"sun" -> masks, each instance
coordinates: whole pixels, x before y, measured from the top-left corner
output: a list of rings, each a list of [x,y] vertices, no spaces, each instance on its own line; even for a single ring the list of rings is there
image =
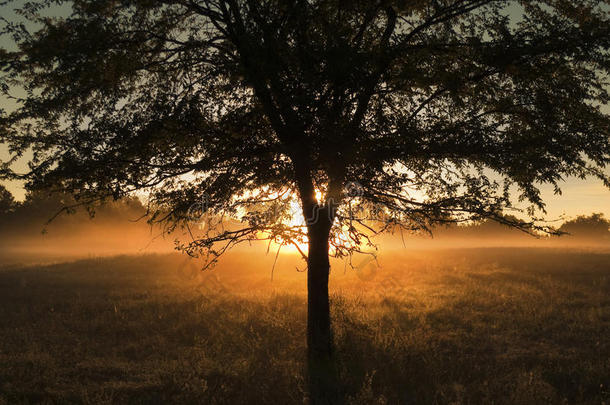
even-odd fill
[[[306,256],[308,251],[308,240],[306,234],[299,240],[278,239],[270,241],[269,249],[275,251],[279,250],[281,254],[294,254],[304,256]],[[282,220],[282,224],[293,229],[301,229],[304,231],[306,228],[306,223],[300,202],[296,194],[293,194],[287,203],[288,205],[288,215]],[[316,189],[315,192],[315,198],[318,204],[324,203],[324,194],[322,190]],[[262,237],[267,234],[261,234]]]
[[[280,253],[289,254],[306,255],[308,250],[308,241],[306,235],[303,240],[293,240],[271,241],[271,248],[276,250],[280,249]],[[285,225],[295,228],[301,228],[303,229],[307,226],[303,214],[301,204],[295,195],[289,202],[289,208],[290,218],[285,223]],[[324,197],[322,191],[316,188],[315,193],[316,201],[320,204],[322,203]]]

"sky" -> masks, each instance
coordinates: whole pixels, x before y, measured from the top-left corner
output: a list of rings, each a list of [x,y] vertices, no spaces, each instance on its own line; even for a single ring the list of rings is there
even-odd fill
[[[555,195],[551,186],[542,186],[543,197],[547,205],[547,219],[552,220],[559,219],[563,217],[567,219],[580,215],[588,215],[595,212],[601,212],[610,218],[610,190],[604,187],[603,183],[596,179],[583,180],[574,178],[568,178],[561,185],[563,195]],[[25,191],[22,184],[18,182],[9,182],[0,180],[0,184],[4,185],[19,201],[25,197]],[[10,21],[14,21],[19,18],[12,10],[16,6],[24,1],[16,1],[10,5],[0,6],[0,15]],[[0,108],[7,110],[12,109],[14,105],[11,101],[0,95]],[[11,49],[13,45],[9,38],[0,36],[0,48]],[[6,160],[9,156],[6,145],[0,144],[0,161]],[[25,170],[27,166],[27,157],[18,162],[15,166],[16,170]],[[57,13],[67,15],[67,7]],[[604,111],[610,114],[610,106],[605,106]],[[606,172],[610,173],[610,169]]]

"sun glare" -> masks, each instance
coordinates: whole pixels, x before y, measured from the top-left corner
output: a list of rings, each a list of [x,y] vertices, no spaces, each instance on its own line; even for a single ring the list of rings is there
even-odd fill
[[[281,247],[281,252],[295,254],[307,253],[308,245],[307,236],[305,239],[301,241],[293,240],[287,240],[279,242],[272,242],[272,244],[276,249]],[[287,226],[296,228],[300,227],[304,229],[306,223],[302,212],[302,208],[299,202],[296,198],[292,198],[289,204],[290,214],[290,218],[286,223]],[[316,190],[316,199],[320,201],[322,193]]]
[[[306,224],[301,205],[296,195],[290,195],[287,200],[288,208],[288,215],[282,217],[281,223],[285,226],[291,228],[297,232],[300,230],[303,236],[297,239],[293,238],[291,239],[279,237],[271,241],[269,246],[270,250],[276,252],[279,250],[281,254],[287,254],[306,255],[308,250],[308,240],[306,234]],[[354,243],[349,236],[349,229],[344,225],[334,236],[334,240],[343,246],[350,246]],[[315,193],[316,202],[321,203],[324,201],[324,193],[320,190],[316,188]],[[261,232],[260,236],[263,240],[267,238],[271,235],[265,232]],[[278,197],[280,194],[271,194],[266,196],[271,199]]]
[[[291,254],[307,254],[308,248],[308,241],[306,235],[303,240],[287,240],[271,241],[271,248],[275,250],[280,249],[280,253]],[[306,224],[305,218],[304,218],[301,205],[296,196],[292,196],[289,202],[289,220],[284,221],[284,225],[294,228],[300,228],[305,230]],[[316,188],[315,193],[315,198],[318,203],[322,203],[324,197],[322,191]]]
[[[317,189],[315,191],[315,197],[317,202],[320,203],[323,201],[323,196],[321,191]]]

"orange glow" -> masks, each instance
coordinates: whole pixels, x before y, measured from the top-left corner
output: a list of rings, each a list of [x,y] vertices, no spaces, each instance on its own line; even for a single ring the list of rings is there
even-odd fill
[[[317,189],[315,191],[315,197],[317,202],[320,203],[323,201],[323,195],[321,191]]]

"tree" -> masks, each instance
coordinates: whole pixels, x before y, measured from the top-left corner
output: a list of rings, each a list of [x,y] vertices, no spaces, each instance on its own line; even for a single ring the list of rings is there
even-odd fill
[[[4,186],[0,185],[0,215],[5,215],[11,212],[15,207],[16,203],[13,196]]]
[[[589,216],[579,216],[571,220],[564,223],[558,230],[562,232],[571,235],[576,238],[579,239],[589,240],[590,242],[603,243],[607,242],[610,238],[610,220],[606,219],[602,213],[594,213]]]
[[[103,1],[74,0],[70,17],[43,17],[42,9],[53,1],[27,2],[22,14],[41,28],[31,33],[24,24],[8,23],[6,29],[20,46],[17,52],[3,52],[3,88],[25,87],[27,94],[16,111],[4,115],[2,139],[18,155],[32,148],[34,155],[29,173],[15,175],[5,164],[4,177],[27,179],[29,188],[50,187],[75,193],[81,202],[120,197],[138,190],[149,190],[150,218],[171,228],[187,224],[195,205],[205,194],[205,211],[221,225],[226,217],[241,219],[243,227],[211,227],[180,246],[192,255],[207,252],[212,260],[241,241],[265,239],[284,244],[306,239],[308,278],[308,353],[318,363],[330,358],[332,347],[328,296],[329,254],[342,257],[365,249],[373,232],[428,228],[435,224],[485,218],[507,222],[504,211],[514,209],[514,195],[524,202],[529,219],[508,221],[509,225],[528,231],[553,231],[534,219],[545,208],[538,188],[541,183],[558,187],[565,176],[594,176],[610,184],[603,169],[610,159],[609,118],[599,108],[609,100],[605,83],[610,66],[610,29],[607,2],[588,0],[501,1],[497,0],[379,1],[297,0],[143,0]],[[292,196],[297,196],[306,222],[296,226],[289,208]]]

